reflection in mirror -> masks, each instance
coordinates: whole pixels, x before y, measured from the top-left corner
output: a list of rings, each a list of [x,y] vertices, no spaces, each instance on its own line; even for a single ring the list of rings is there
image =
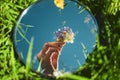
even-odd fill
[[[56,6],[52,0],[42,0],[32,5],[26,9],[24,10],[19,19],[18,22],[14,31],[14,41],[15,49],[20,58],[24,64],[30,63],[33,70],[49,76],[55,76],[62,75],[62,73],[67,72],[73,72],[77,70],[78,68],[84,64],[87,57],[94,49],[96,44],[96,37],[97,31],[98,29],[97,24],[92,14],[82,5],[76,1],[69,1],[64,2],[65,5],[61,8],[58,7],[60,6]],[[31,42],[32,39],[32,44]]]

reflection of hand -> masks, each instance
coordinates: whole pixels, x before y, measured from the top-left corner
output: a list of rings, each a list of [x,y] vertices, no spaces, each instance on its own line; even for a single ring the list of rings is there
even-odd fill
[[[42,72],[46,74],[51,74],[51,76],[56,69],[57,71],[58,65],[58,60],[60,52],[62,48],[65,43],[63,42],[47,42],[49,43],[45,43],[42,50],[39,52],[37,56],[38,60],[42,60],[42,62],[41,66],[44,71]]]

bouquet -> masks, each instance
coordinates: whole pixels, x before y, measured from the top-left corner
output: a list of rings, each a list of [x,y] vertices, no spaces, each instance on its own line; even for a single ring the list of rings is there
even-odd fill
[[[73,43],[74,42],[74,38],[75,34],[73,32],[71,28],[67,27],[63,27],[63,28],[57,30],[59,31],[54,32],[56,41],[61,42],[69,43]]]

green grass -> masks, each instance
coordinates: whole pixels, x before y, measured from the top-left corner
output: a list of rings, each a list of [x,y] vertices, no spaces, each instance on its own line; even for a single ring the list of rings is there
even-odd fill
[[[102,29],[97,37],[96,45],[97,43],[96,49],[91,53],[93,54],[88,55],[88,57],[85,64],[81,67],[78,70],[78,71],[72,74],[66,74],[61,77],[57,78],[54,79],[59,80],[83,80],[116,80],[120,79],[120,35],[119,37],[120,31],[120,7],[120,2],[117,2],[120,0],[115,0],[111,2],[108,0],[102,1],[104,2],[94,1],[88,1],[90,0],[83,1],[79,0],[80,2],[84,4],[92,11],[94,15],[97,15],[98,14],[97,9],[104,17],[104,25],[102,25],[103,28]],[[20,80],[24,79],[29,80],[41,80],[48,79],[42,77],[38,74],[31,71],[30,62],[31,55],[33,42],[33,38],[29,43],[30,46],[28,52],[29,53],[27,61],[27,65],[25,66],[20,63],[20,60],[15,58],[15,57],[12,39],[12,29],[13,29],[18,17],[23,10],[36,1],[37,0],[0,0],[0,44],[0,80]],[[82,43],[83,47],[84,49],[84,45]],[[99,21],[97,17],[98,23]],[[96,2],[95,3],[95,4],[92,3]],[[100,5],[103,4],[103,6]],[[110,5],[107,4],[109,3]],[[112,6],[115,5],[114,7]],[[99,25],[100,26],[101,28],[101,25]]]

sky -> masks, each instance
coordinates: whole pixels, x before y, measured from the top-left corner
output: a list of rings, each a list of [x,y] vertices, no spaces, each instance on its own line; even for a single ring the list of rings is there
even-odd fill
[[[21,28],[17,28],[17,25],[15,29],[15,34],[14,38],[16,50],[18,55],[20,56],[22,61],[25,63],[26,63],[27,54],[29,46],[29,45],[26,41],[26,40],[21,37],[18,31],[21,31],[24,36],[30,41],[33,36],[34,39],[33,44],[32,55],[32,59],[31,64],[32,64],[33,68],[33,70],[37,70],[38,64],[39,63],[37,59],[36,60],[36,55],[39,53],[43,46],[45,42],[53,42],[55,41],[54,36],[55,38],[54,32],[58,30],[59,28],[63,28],[65,26],[70,27],[76,35],[75,36],[74,42],[73,44],[69,43],[68,45],[68,43],[63,47],[59,60],[59,69],[63,71],[68,72],[68,71],[73,72],[77,70],[78,68],[84,64],[85,64],[85,60],[86,60],[84,55],[83,48],[81,44],[84,44],[88,52],[89,53],[90,53],[94,50],[96,39],[96,34],[98,30],[98,26],[95,19],[91,13],[82,5],[80,4],[79,8],[78,6],[79,5],[72,1],[67,1],[64,3],[68,3],[63,10],[58,9],[55,5],[54,6],[53,0],[41,0],[43,1],[34,4],[30,6],[26,9],[23,12],[20,16],[18,20],[18,23],[21,25],[22,29]],[[32,62],[33,62],[35,63],[33,65]],[[31,27],[28,27],[29,26]]]

